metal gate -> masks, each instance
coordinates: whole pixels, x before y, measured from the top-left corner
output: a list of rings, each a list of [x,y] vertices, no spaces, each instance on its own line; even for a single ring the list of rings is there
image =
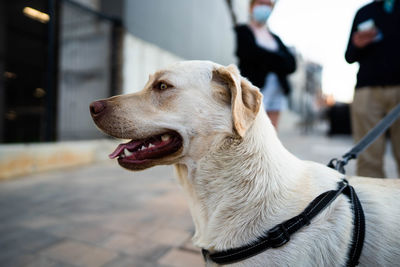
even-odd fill
[[[89,104],[94,100],[108,97],[119,91],[120,85],[119,71],[121,46],[121,29],[119,21],[87,8],[69,0],[64,0],[60,2],[59,39],[58,92],[57,125],[57,140],[77,140],[98,138],[102,136],[93,123],[89,113]]]

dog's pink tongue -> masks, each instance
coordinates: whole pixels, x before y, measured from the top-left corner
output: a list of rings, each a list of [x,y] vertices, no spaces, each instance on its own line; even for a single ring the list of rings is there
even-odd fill
[[[114,152],[109,155],[109,158],[112,159],[116,158],[117,157],[122,153],[125,148],[132,151],[142,144],[142,141],[136,141],[132,140],[132,141],[122,144],[118,145]]]
[[[119,156],[124,149],[126,145],[127,144],[122,144],[118,145],[118,146],[113,153],[112,152],[109,156],[110,159],[113,159]]]

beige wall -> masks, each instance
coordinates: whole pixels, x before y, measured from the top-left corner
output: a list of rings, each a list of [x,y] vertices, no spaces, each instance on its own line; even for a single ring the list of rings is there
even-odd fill
[[[184,59],[156,46],[156,45],[149,43],[138,38],[129,33],[125,33],[124,40],[124,52],[123,59],[124,57],[123,70],[123,94],[137,92],[141,90],[147,81],[149,75],[161,68],[163,68],[173,63]]]

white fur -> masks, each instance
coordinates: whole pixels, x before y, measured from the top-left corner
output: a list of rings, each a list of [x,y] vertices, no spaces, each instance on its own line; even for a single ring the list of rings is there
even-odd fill
[[[196,245],[211,251],[228,249],[245,245],[252,241],[277,224],[298,215],[315,197],[324,192],[335,188],[343,175],[321,164],[299,160],[285,149],[279,140],[270,122],[262,108],[255,114],[255,118],[243,137],[238,136],[233,129],[231,106],[214,97],[215,85],[212,80],[213,70],[223,67],[214,63],[201,61],[192,61],[179,63],[167,69],[161,76],[175,85],[173,90],[156,96],[148,84],[142,93],[118,97],[110,99],[120,108],[115,110],[127,125],[119,125],[125,137],[133,139],[156,133],[163,129],[172,129],[180,133],[183,138],[184,148],[180,155],[159,164],[175,164],[178,179],[186,193],[196,230],[193,240]],[[305,227],[293,235],[288,244],[276,249],[271,249],[232,266],[344,266],[352,238],[353,216],[347,197],[342,195],[312,221],[311,225]],[[400,263],[400,185],[398,181],[367,178],[350,178],[350,183],[355,189],[363,205],[366,221],[366,230],[365,241],[360,260],[360,266],[394,266]],[[171,97],[170,105],[153,104],[162,102],[159,98]],[[104,130],[114,136],[112,131]],[[116,117],[110,115],[110,120]],[[206,264],[212,266],[212,261]]]

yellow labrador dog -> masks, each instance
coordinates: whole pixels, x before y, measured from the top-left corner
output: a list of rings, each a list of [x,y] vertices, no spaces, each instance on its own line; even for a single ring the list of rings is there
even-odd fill
[[[242,76],[234,65],[225,67],[208,61],[185,61],[152,74],[143,90],[137,93],[112,97],[94,102],[90,106],[92,116],[98,128],[113,137],[132,140],[119,146],[109,157],[118,159],[119,165],[130,170],[142,170],[157,165],[174,164],[178,180],[186,193],[196,230],[193,240],[196,245],[211,252],[228,250],[250,244],[276,225],[301,213],[310,202],[323,192],[336,189],[343,175],[321,164],[300,160],[285,149],[261,106],[262,96],[257,88]],[[348,259],[348,253],[353,237],[354,221],[352,207],[347,196],[341,194],[325,209],[314,218],[309,225],[296,232],[285,245],[271,249],[233,264],[235,266],[345,266]],[[350,178],[349,182],[355,189],[363,206],[366,222],[365,240],[359,262],[361,266],[400,266],[400,183],[394,179]],[[215,265],[211,260],[206,259],[208,265]]]

